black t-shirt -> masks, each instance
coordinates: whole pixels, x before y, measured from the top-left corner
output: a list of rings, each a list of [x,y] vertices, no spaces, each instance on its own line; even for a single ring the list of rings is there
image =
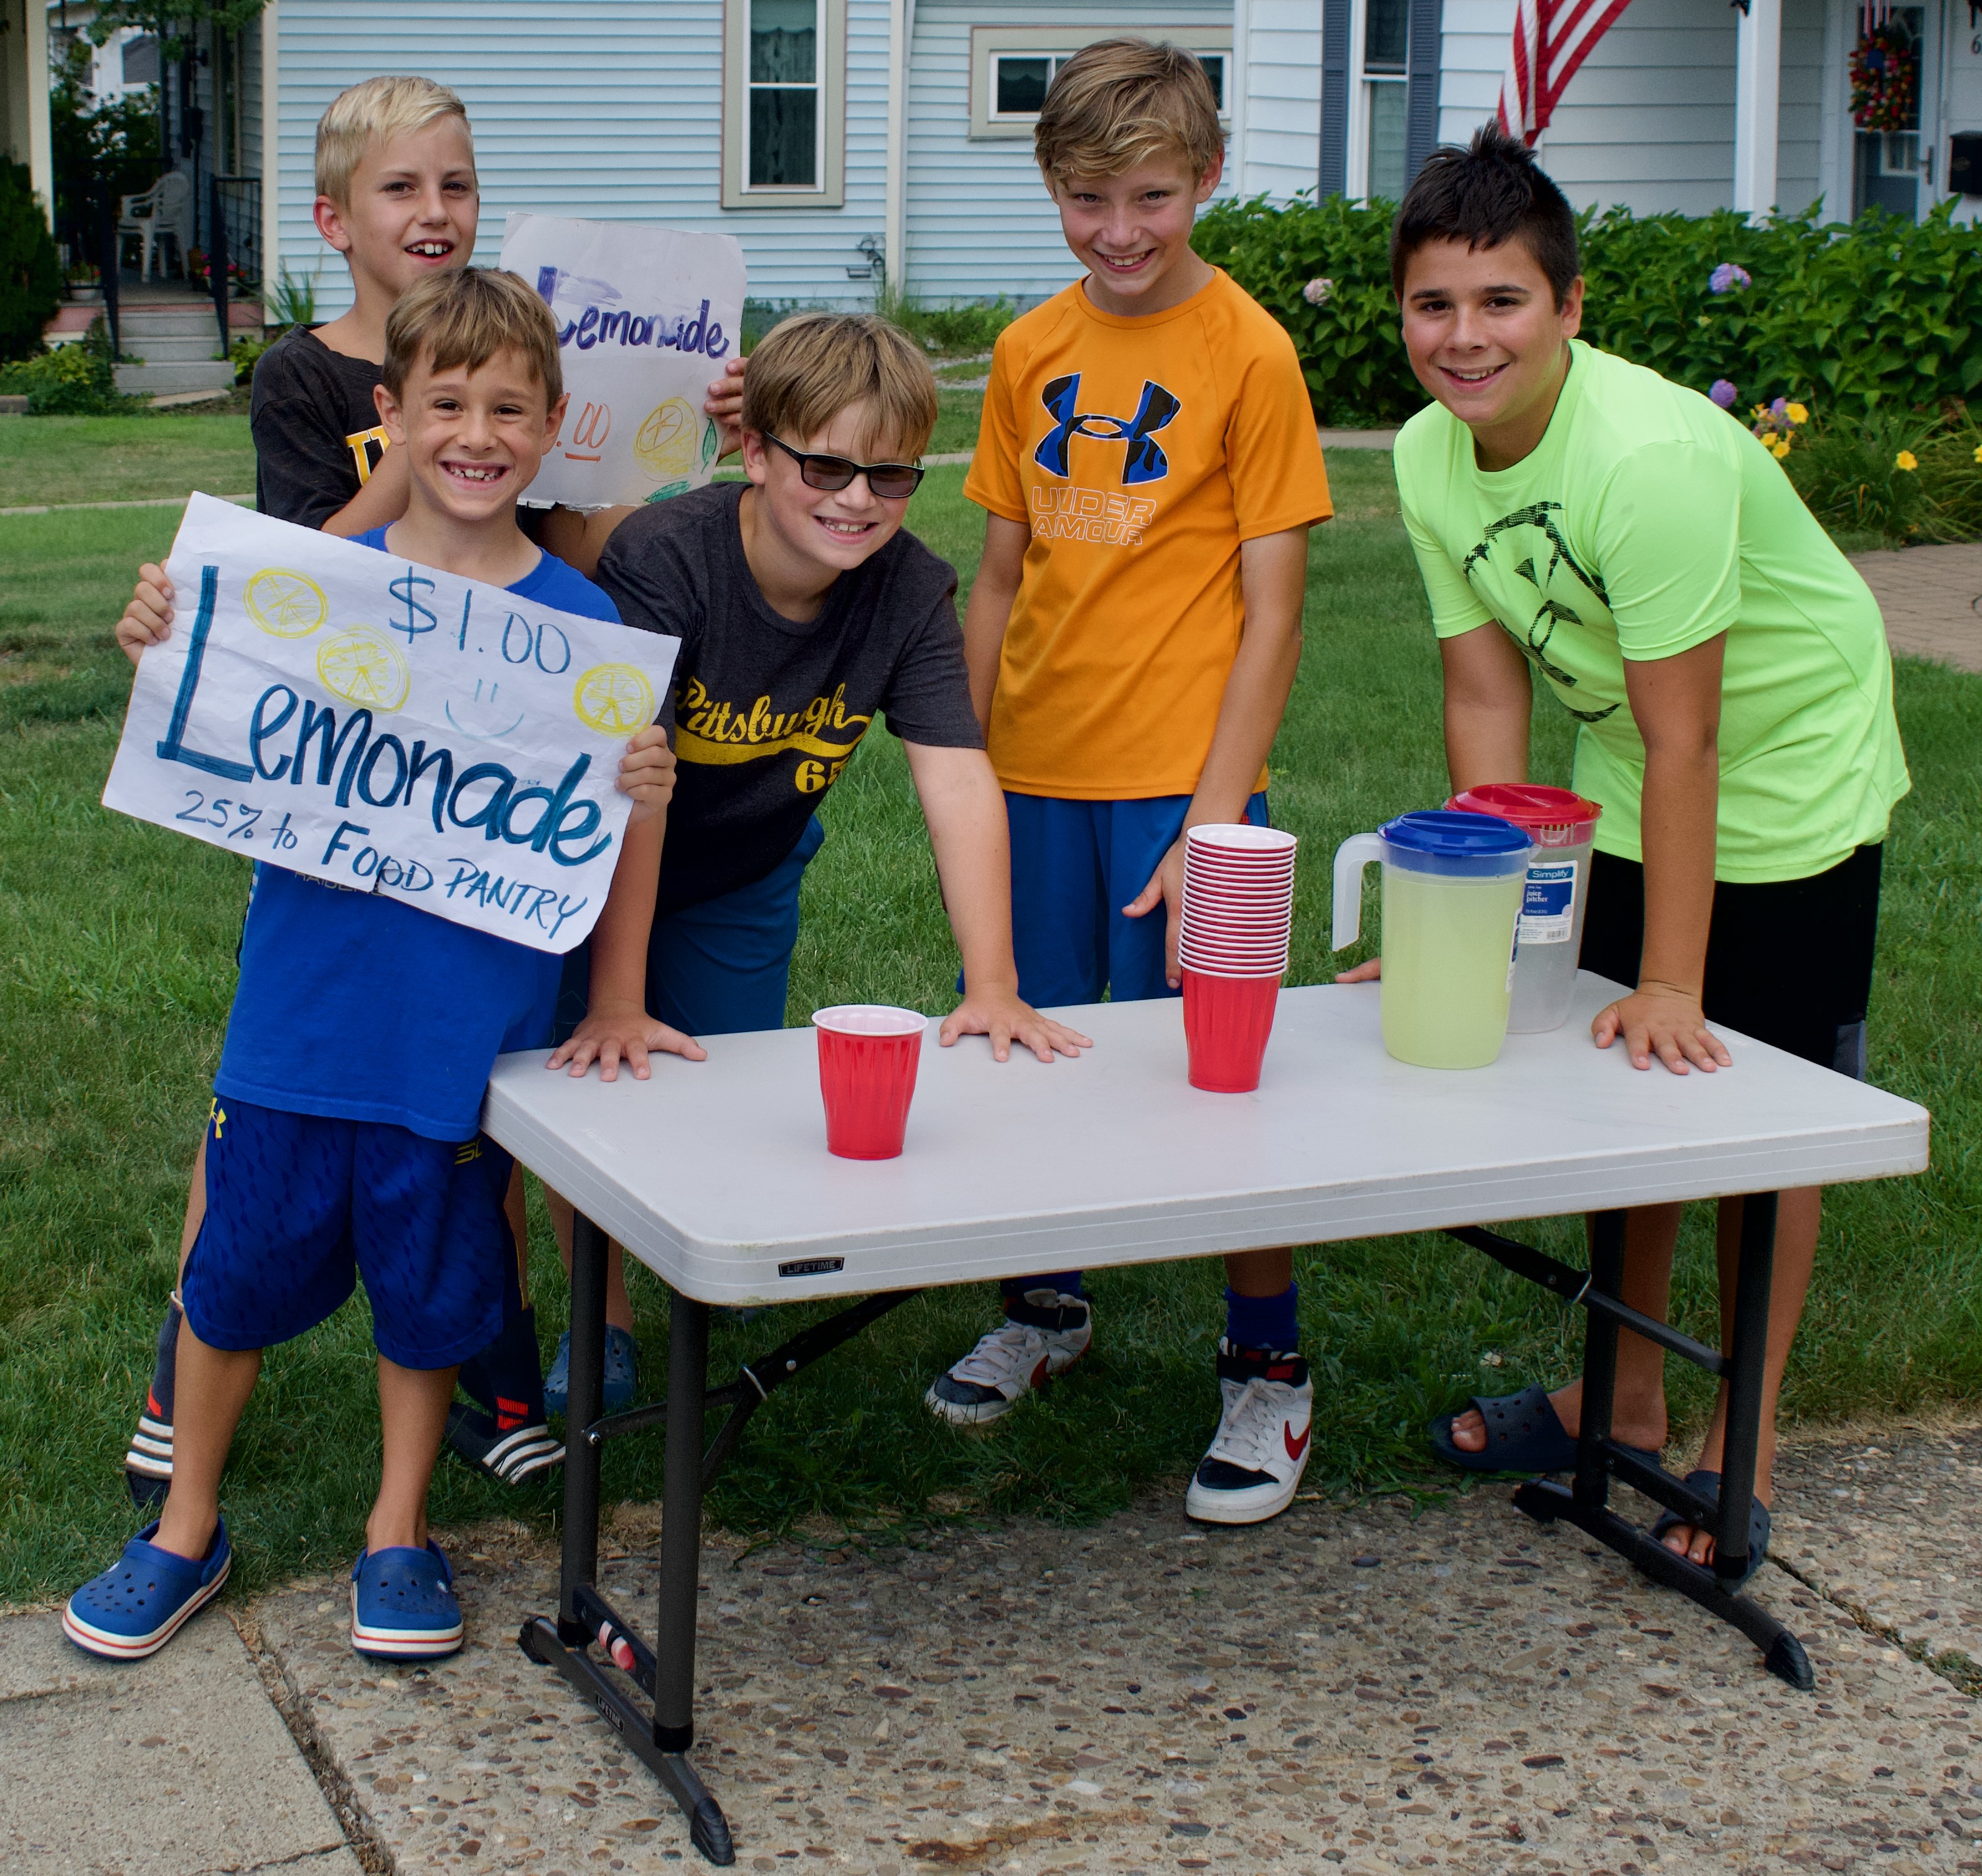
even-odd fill
[[[332,351],[309,329],[296,329],[282,337],[262,356],[253,374],[250,425],[257,452],[257,508],[263,513],[315,529],[353,499],[382,456],[387,443],[372,396],[382,376],[381,366]]]
[[[663,916],[762,880],[789,854],[878,711],[898,738],[938,747],[982,748],[983,741],[970,702],[952,569],[905,531],[834,584],[816,619],[802,625],[783,618],[764,600],[745,559],[738,519],[742,485],[718,482],[642,509],[613,531],[596,575],[627,624],[682,639],[663,722],[672,722],[679,766],[664,846],[657,909]]]

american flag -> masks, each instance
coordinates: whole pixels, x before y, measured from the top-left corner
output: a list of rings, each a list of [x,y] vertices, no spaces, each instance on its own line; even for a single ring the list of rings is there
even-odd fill
[[[1531,146],[1548,125],[1565,88],[1599,39],[1623,12],[1629,0],[1518,0],[1510,59],[1499,102],[1498,116],[1503,129]]]

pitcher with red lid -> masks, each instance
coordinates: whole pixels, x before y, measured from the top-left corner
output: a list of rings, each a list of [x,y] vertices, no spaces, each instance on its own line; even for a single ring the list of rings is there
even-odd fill
[[[1493,783],[1476,786],[1450,799],[1447,809],[1487,815],[1510,823],[1525,831],[1534,845],[1527,875],[1508,1026],[1510,1033],[1553,1030],[1566,1020],[1573,996],[1587,897],[1593,831],[1602,807],[1568,789],[1527,783]]]

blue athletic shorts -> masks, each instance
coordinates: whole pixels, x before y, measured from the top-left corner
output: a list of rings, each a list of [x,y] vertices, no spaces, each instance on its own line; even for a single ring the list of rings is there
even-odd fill
[[[650,937],[646,990],[648,1013],[690,1036],[700,1036],[782,1028],[785,1024],[790,966],[799,926],[799,889],[805,868],[824,842],[825,830],[815,815],[790,854],[764,879],[712,900],[656,918]],[[586,1015],[589,991],[589,940],[566,956],[557,1012],[556,1040],[562,1042]]]
[[[484,1136],[459,1143],[433,1140],[397,1126],[299,1114],[216,1097],[210,1111],[207,1139],[205,1217],[182,1275],[181,1293],[185,1317],[201,1342],[225,1350],[261,1349],[295,1337],[329,1317],[364,1280],[379,1351],[398,1365],[417,1370],[448,1368],[489,1344],[503,1326],[506,1277],[513,1283],[514,1244],[503,1208],[512,1158]]]
[[[1139,919],[1126,918],[1120,910],[1139,895],[1181,831],[1190,798],[1186,795],[1106,802],[1045,797],[1007,793],[1014,937],[1020,996],[1037,1008],[1097,1002],[1106,989],[1115,1002],[1175,996],[1165,980],[1165,913],[1160,908]],[[1268,825],[1266,796],[1261,792],[1249,800],[1246,819],[1255,825]]]

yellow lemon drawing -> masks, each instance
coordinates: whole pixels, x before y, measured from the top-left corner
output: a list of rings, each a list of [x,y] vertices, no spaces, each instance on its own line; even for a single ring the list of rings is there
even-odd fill
[[[589,729],[610,736],[630,735],[649,726],[655,719],[656,703],[653,689],[646,676],[636,667],[622,664],[606,664],[591,668],[582,675],[575,689],[573,701],[576,714]]]
[[[663,400],[642,422],[632,447],[635,459],[656,482],[689,476],[696,469],[701,439],[699,419],[686,399],[678,396]]]
[[[305,637],[326,621],[329,609],[327,599],[321,589],[304,574],[288,569],[270,568],[258,572],[249,579],[244,590],[244,606],[252,619],[263,632],[282,638]]]
[[[361,625],[345,628],[325,641],[320,648],[317,662],[318,676],[325,687],[350,703],[377,712],[395,711],[404,703],[410,690],[410,670],[406,658],[396,646],[375,629]]]

